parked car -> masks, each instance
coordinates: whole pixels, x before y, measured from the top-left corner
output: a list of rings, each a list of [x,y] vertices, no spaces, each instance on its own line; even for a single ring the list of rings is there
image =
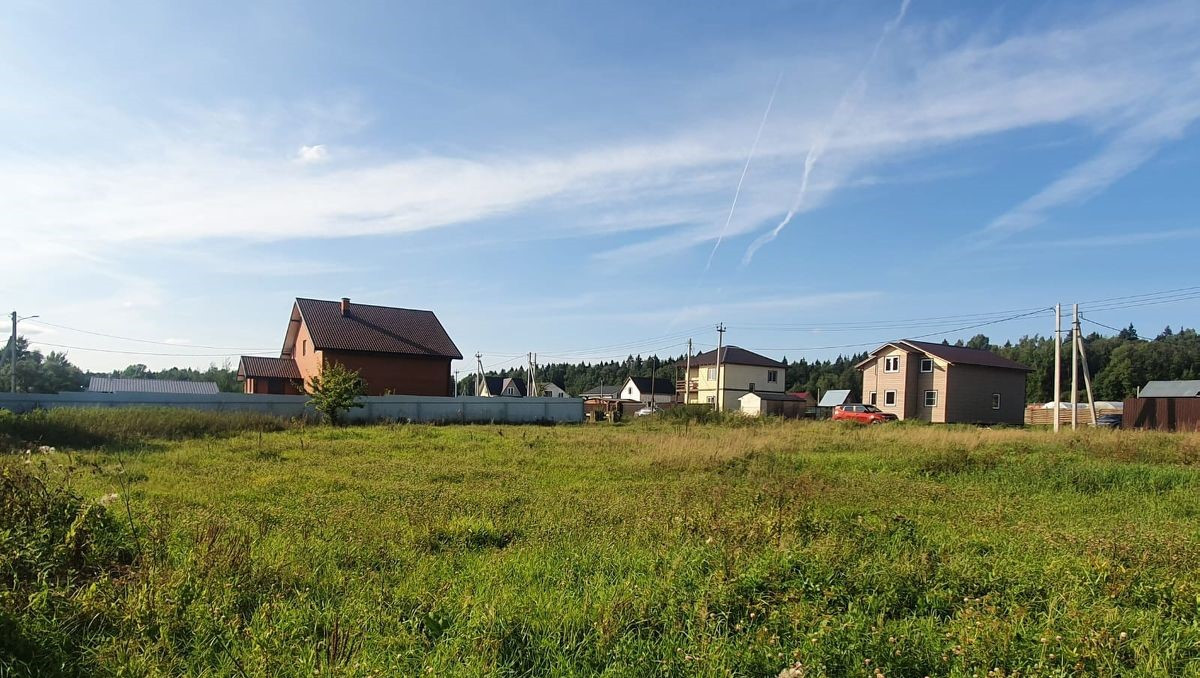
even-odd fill
[[[834,407],[831,419],[836,420],[843,420],[869,424],[877,424],[897,420],[897,415],[883,412],[876,406],[860,404],[845,404]]]
[[[1122,424],[1122,414],[1110,413],[1108,414],[1099,415],[1096,420],[1096,426],[1103,428],[1120,428]]]
[[[640,409],[635,412],[635,416],[639,417],[644,416],[655,414],[659,411],[657,407],[651,406],[647,406]]]

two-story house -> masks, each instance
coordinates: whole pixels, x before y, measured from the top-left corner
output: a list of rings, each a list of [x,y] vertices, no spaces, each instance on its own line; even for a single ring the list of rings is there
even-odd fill
[[[734,411],[740,408],[739,399],[748,392],[785,393],[786,367],[783,363],[736,346],[722,347],[719,362],[716,350],[708,351],[691,357],[689,373],[677,389],[683,394],[683,402],[689,404],[710,404],[723,411]],[[687,368],[688,361],[681,361],[678,366]]]
[[[297,298],[294,302],[279,358],[242,356],[238,372],[246,393],[266,393],[281,394],[300,393],[327,367],[337,364],[358,372],[364,382],[367,395],[409,395],[454,396],[455,387],[451,375],[451,361],[461,359],[461,354],[433,312],[429,311],[353,303],[347,298],[336,301]]]
[[[918,419],[936,423],[1023,424],[1026,393],[1026,378],[1030,368],[986,350],[909,340],[900,340],[885,344],[870,353],[866,359],[855,366],[863,374],[862,389],[863,401],[895,415],[900,419]]]

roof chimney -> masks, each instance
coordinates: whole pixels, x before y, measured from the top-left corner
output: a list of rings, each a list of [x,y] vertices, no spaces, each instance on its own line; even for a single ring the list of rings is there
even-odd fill
[[[346,317],[349,313],[349,309],[350,299],[346,297],[341,298],[340,307],[341,315]]]

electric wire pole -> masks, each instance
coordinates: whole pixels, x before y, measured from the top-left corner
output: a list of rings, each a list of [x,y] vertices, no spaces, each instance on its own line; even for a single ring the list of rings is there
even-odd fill
[[[16,393],[16,353],[17,331],[17,313],[14,309],[11,314],[12,330],[10,348],[10,392]]]
[[[1074,337],[1075,335],[1075,348],[1082,364],[1083,372],[1083,378],[1087,395],[1091,419],[1091,425],[1095,428],[1097,415],[1094,398],[1084,344],[1081,331],[1080,318],[1077,311],[1078,305],[1076,303],[1076,315]]]
[[[718,323],[716,327],[719,336],[715,359],[716,367],[716,391],[715,408],[717,412],[722,411],[722,396],[721,385],[722,381],[721,376],[721,364],[723,341],[723,335],[726,329],[723,323]]]
[[[1078,333],[1079,323],[1078,304],[1073,304],[1072,341],[1071,395],[1071,427],[1073,431],[1077,429],[1078,421],[1078,390],[1077,386],[1078,372]]]
[[[1054,378],[1053,382],[1054,388],[1053,400],[1054,404],[1054,411],[1053,432],[1059,432],[1061,425],[1060,419],[1061,399],[1061,362],[1062,340],[1061,336],[1062,328],[1061,304],[1055,304],[1054,356]]]
[[[690,368],[691,354],[693,350],[692,338],[688,338],[688,348],[685,371],[683,403],[688,404],[690,392]]]
[[[475,391],[476,396],[480,395],[482,391],[483,375],[483,369],[481,360],[482,354],[478,352],[475,355],[477,364],[476,368]]]

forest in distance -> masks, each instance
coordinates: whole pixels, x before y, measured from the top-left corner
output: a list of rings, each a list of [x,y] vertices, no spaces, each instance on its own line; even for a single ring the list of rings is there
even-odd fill
[[[1142,337],[1132,325],[1111,336],[1092,333],[1082,338],[1097,400],[1118,400],[1136,395],[1138,388],[1151,380],[1200,379],[1200,333],[1191,328],[1174,330],[1169,326],[1152,338]],[[58,392],[83,390],[91,376],[216,382],[222,392],[239,392],[243,389],[236,375],[236,366],[228,362],[201,370],[177,367],[153,371],[143,364],[132,364],[123,369],[106,372],[87,372],[72,364],[65,353],[55,352],[44,354],[30,347],[24,337],[18,337],[16,362],[21,390],[29,392]],[[574,396],[602,385],[619,387],[628,376],[655,376],[673,381],[682,376],[683,355],[661,356],[630,355],[624,360],[573,363],[561,362],[538,365],[538,381],[555,383]],[[1016,341],[994,344],[986,335],[978,334],[968,339],[947,343],[989,350],[1033,368],[1027,379],[1027,402],[1052,401],[1054,340],[1040,335],[1025,336]],[[823,393],[832,389],[850,389],[855,400],[861,396],[861,377],[854,366],[867,355],[865,351],[829,359],[784,358],[787,390],[795,392]],[[10,340],[0,354],[0,384],[8,383],[11,371]],[[516,365],[510,368],[485,372],[489,376],[527,378],[526,366]],[[459,394],[474,394],[475,372],[460,371]],[[1069,350],[1064,350],[1064,361],[1069,361]]]

